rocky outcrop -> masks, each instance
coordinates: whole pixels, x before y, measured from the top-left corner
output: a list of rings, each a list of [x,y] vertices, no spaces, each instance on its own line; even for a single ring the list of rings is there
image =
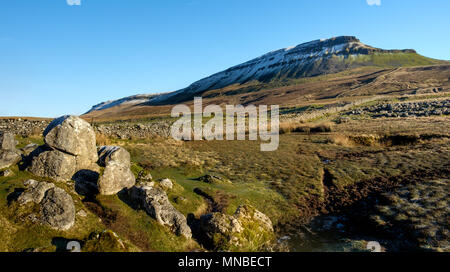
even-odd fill
[[[58,181],[66,181],[71,180],[76,173],[82,170],[90,170],[98,172],[99,168],[96,163],[98,159],[96,148],[96,139],[95,134],[91,126],[85,121],[78,117],[72,116],[64,116],[54,120],[44,131],[44,135],[45,145],[39,148],[31,154],[31,167],[28,169],[34,174],[41,177],[48,177]]]
[[[3,171],[0,171],[0,177],[9,177],[13,175],[14,174],[13,171],[9,170],[11,169],[7,169]]]
[[[45,145],[37,148],[29,156],[31,162],[28,170],[37,176],[50,178],[56,181],[67,181],[71,180],[75,181],[75,189],[79,194],[86,195],[93,195],[99,192],[104,195],[112,195],[117,193],[126,188],[131,188],[135,183],[135,179],[134,175],[130,169],[131,164],[130,155],[124,148],[115,146],[108,146],[100,147],[97,152],[95,133],[90,124],[78,117],[72,116],[63,116],[52,121],[49,126],[45,129],[44,134]],[[100,177],[100,169],[99,165],[106,167]]]
[[[192,234],[191,230],[187,223],[186,217],[172,206],[165,191],[159,188],[148,185],[144,185],[142,186],[134,186],[129,192],[131,198],[151,216],[157,220],[162,225],[168,226],[172,231],[178,235],[181,235],[187,238],[191,238]]]
[[[2,169],[10,167],[13,165],[17,164],[21,159],[21,155],[17,149],[16,151],[16,147],[17,143],[15,139],[13,134],[9,132],[1,132],[0,130],[0,169]]]
[[[53,183],[45,182],[40,182],[33,180],[29,180],[24,183],[27,188],[19,197],[17,200],[20,205],[24,205],[31,203],[39,205],[40,209],[39,222],[57,230],[68,230],[75,224],[75,206],[72,197],[62,189],[57,187]]]
[[[136,181],[135,177],[130,168],[131,163],[130,159],[130,155],[124,148],[116,146],[103,146],[98,148],[99,164],[100,165],[105,167],[104,173],[100,178],[98,183],[98,187],[100,194],[105,195],[111,195],[116,194],[124,189],[128,189],[135,185]]]
[[[275,237],[271,220],[265,215],[250,205],[243,205],[238,208],[233,216],[220,213],[213,213],[205,215],[200,218],[200,228],[208,240],[209,245],[216,250],[235,251],[258,251],[264,249],[265,246],[269,246],[273,241]]]

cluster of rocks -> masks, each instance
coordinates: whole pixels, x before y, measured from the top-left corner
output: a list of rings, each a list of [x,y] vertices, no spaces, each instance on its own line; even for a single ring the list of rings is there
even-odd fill
[[[45,144],[32,152],[31,166],[29,167],[30,172],[39,177],[47,177],[57,181],[67,181],[72,179],[77,172],[84,170],[90,170],[98,172],[99,168],[97,164],[98,158],[95,133],[91,126],[85,121],[80,118],[73,116],[64,116],[53,120],[45,130],[43,135]]]
[[[191,239],[193,234],[186,217],[172,205],[166,192],[174,189],[175,182],[169,179],[162,179],[157,183],[153,182],[150,173],[141,173],[138,177],[140,183],[136,186],[136,179],[131,170],[130,154],[123,148],[118,146],[96,146],[96,133],[90,124],[79,117],[71,116],[63,116],[52,121],[43,132],[44,142],[42,146],[30,145],[23,149],[24,162],[30,172],[39,177],[48,178],[57,182],[67,182],[71,180],[75,182],[75,192],[82,195],[113,195],[123,191],[136,204],[138,208],[142,208],[160,224],[169,228],[176,234]],[[213,213],[200,217],[200,228],[210,240],[215,243],[215,248],[219,250],[247,249],[249,250],[259,248],[274,237],[272,223],[268,217],[250,206],[240,206],[232,216],[220,213]],[[29,180],[24,183],[26,189],[17,197],[17,203],[22,206],[33,205],[38,208],[28,209],[32,212],[26,218],[32,221],[47,225],[57,230],[67,231],[75,225],[76,211],[73,199],[65,190],[57,186],[52,182]],[[17,163],[21,160],[22,155],[15,147],[17,143],[12,133],[0,133],[0,170]],[[208,175],[199,180],[208,183],[218,183],[227,182],[222,177]],[[185,198],[177,197],[177,202],[186,200]]]
[[[72,197],[64,190],[55,186],[55,184],[48,182],[40,182],[33,180],[29,180],[24,183],[27,188],[19,197],[17,200],[20,205],[34,204],[39,205],[39,216],[33,215],[29,216],[29,218],[33,218],[38,221],[51,227],[58,230],[68,230],[75,224],[75,206]]]
[[[7,131],[15,135],[19,135],[24,137],[32,135],[39,135],[43,132],[50,122],[45,120],[31,120],[19,118],[14,119],[0,119],[0,130]]]
[[[100,124],[95,126],[96,131],[106,136],[111,138],[124,139],[137,139],[148,138],[158,136],[168,138],[166,137],[170,137],[170,130],[171,122],[167,121],[162,121],[158,122],[147,123],[143,123],[135,124],[137,123],[126,122],[110,124]]]
[[[37,176],[50,178],[54,180],[63,182],[71,180],[75,180],[75,190],[82,195],[90,195],[98,193],[105,195],[113,195],[125,190],[129,190],[130,195],[152,216],[161,224],[170,227],[175,233],[189,238],[193,237],[185,216],[172,206],[165,191],[161,187],[169,190],[173,188],[173,182],[168,179],[163,180],[158,184],[161,188],[153,187],[154,183],[147,183],[147,185],[135,186],[136,180],[130,168],[131,164],[130,155],[124,148],[117,146],[106,146],[96,147],[96,135],[90,124],[78,117],[72,116],[63,116],[52,121],[44,132],[44,139],[45,145],[39,147],[30,154],[31,158],[30,172]],[[62,189],[56,188],[53,183],[33,183],[30,187],[19,199],[20,203],[25,204],[31,201],[42,204],[41,215],[43,222],[59,229],[69,229],[71,224],[61,224],[61,217],[73,218],[72,208],[60,215],[55,214],[45,199],[44,194],[54,197],[55,193],[50,190],[55,190],[58,195]],[[146,175],[140,178],[151,179],[151,175]]]
[[[425,101],[417,102],[395,103],[384,104],[371,106],[358,109],[350,111],[345,114],[350,115],[357,115],[366,114],[371,116],[374,118],[378,118],[385,117],[389,118],[394,117],[426,117],[431,116],[450,115],[450,98],[445,100]]]
[[[20,153],[16,148],[17,142],[15,139],[13,134],[8,132],[1,132],[0,130],[0,170],[11,166],[16,164],[20,161],[22,157]]]
[[[62,182],[72,180],[76,181],[76,187],[86,194],[95,194],[97,191],[104,195],[112,195],[119,192],[125,188],[131,188],[135,183],[135,178],[130,169],[131,164],[130,159],[130,155],[125,149],[115,146],[104,146],[97,148],[96,143],[96,136],[94,131],[90,124],[78,117],[72,116],[64,116],[53,120],[44,132],[44,145],[39,147],[30,154],[31,159],[30,172],[37,176],[50,178],[56,181]],[[100,167],[104,167],[103,175],[100,175]]]

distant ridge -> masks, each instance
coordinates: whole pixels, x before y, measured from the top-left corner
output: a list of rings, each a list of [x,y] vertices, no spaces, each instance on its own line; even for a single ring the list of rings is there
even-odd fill
[[[394,50],[387,50],[373,47],[365,44],[353,36],[340,36],[332,38],[316,40],[298,45],[270,52],[259,57],[227,69],[195,82],[186,88],[173,92],[161,94],[136,95],[112,101],[104,102],[94,106],[89,112],[102,110],[121,105],[163,105],[177,103],[189,100],[195,96],[206,91],[223,88],[235,84],[242,84],[253,81],[264,83],[290,79],[295,79],[336,73],[347,70],[365,66],[386,67],[392,67],[419,66],[439,64],[446,62],[420,56],[414,49]]]

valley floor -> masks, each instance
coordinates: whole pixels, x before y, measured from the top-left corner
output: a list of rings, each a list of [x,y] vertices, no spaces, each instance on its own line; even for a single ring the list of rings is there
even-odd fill
[[[260,141],[193,141],[181,142],[161,137],[122,139],[98,136],[99,145],[119,145],[130,151],[133,171],[136,176],[149,171],[155,180],[169,178],[175,181],[174,189],[168,193],[171,203],[192,222],[204,214],[215,211],[231,214],[242,204],[250,204],[270,217],[274,225],[279,244],[275,250],[308,251],[363,251],[368,241],[379,241],[385,251],[409,251],[428,250],[449,251],[448,237],[450,161],[450,117],[446,115],[419,117],[376,118],[369,116],[342,113],[329,119],[335,121],[323,132],[305,131],[299,128],[286,131],[281,135],[279,150],[272,152],[260,152]],[[77,210],[86,212],[85,216],[78,215],[75,228],[67,232],[56,232],[44,227],[32,224],[20,217],[10,200],[23,188],[23,181],[29,178],[39,179],[16,167],[11,168],[14,175],[0,178],[0,251],[18,251],[31,250],[46,251],[65,250],[59,245],[67,240],[88,241],[91,234],[108,229],[120,235],[129,251],[205,251],[200,238],[187,239],[176,236],[142,211],[133,209],[121,196],[99,196],[94,199],[87,199],[75,193],[72,184],[60,183],[72,194]],[[36,136],[18,137],[20,149],[30,143],[42,144],[42,138]],[[212,181],[200,179],[206,175],[218,177]]]

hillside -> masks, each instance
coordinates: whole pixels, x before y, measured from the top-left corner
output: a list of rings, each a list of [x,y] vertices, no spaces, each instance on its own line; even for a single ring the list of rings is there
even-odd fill
[[[183,89],[173,92],[161,94],[137,95],[98,104],[84,115],[88,118],[120,119],[124,117],[149,116],[169,112],[169,105],[187,102],[200,95],[206,99],[206,103],[236,103],[247,104],[254,103],[279,104],[283,106],[290,106],[310,100],[382,94],[391,92],[404,93],[421,91],[428,88],[447,89],[450,70],[448,62],[428,58],[420,55],[413,49],[397,50],[385,50],[366,45],[353,36],[344,36],[323,40],[318,40],[271,52],[200,80]],[[427,78],[424,82],[417,78]]]

